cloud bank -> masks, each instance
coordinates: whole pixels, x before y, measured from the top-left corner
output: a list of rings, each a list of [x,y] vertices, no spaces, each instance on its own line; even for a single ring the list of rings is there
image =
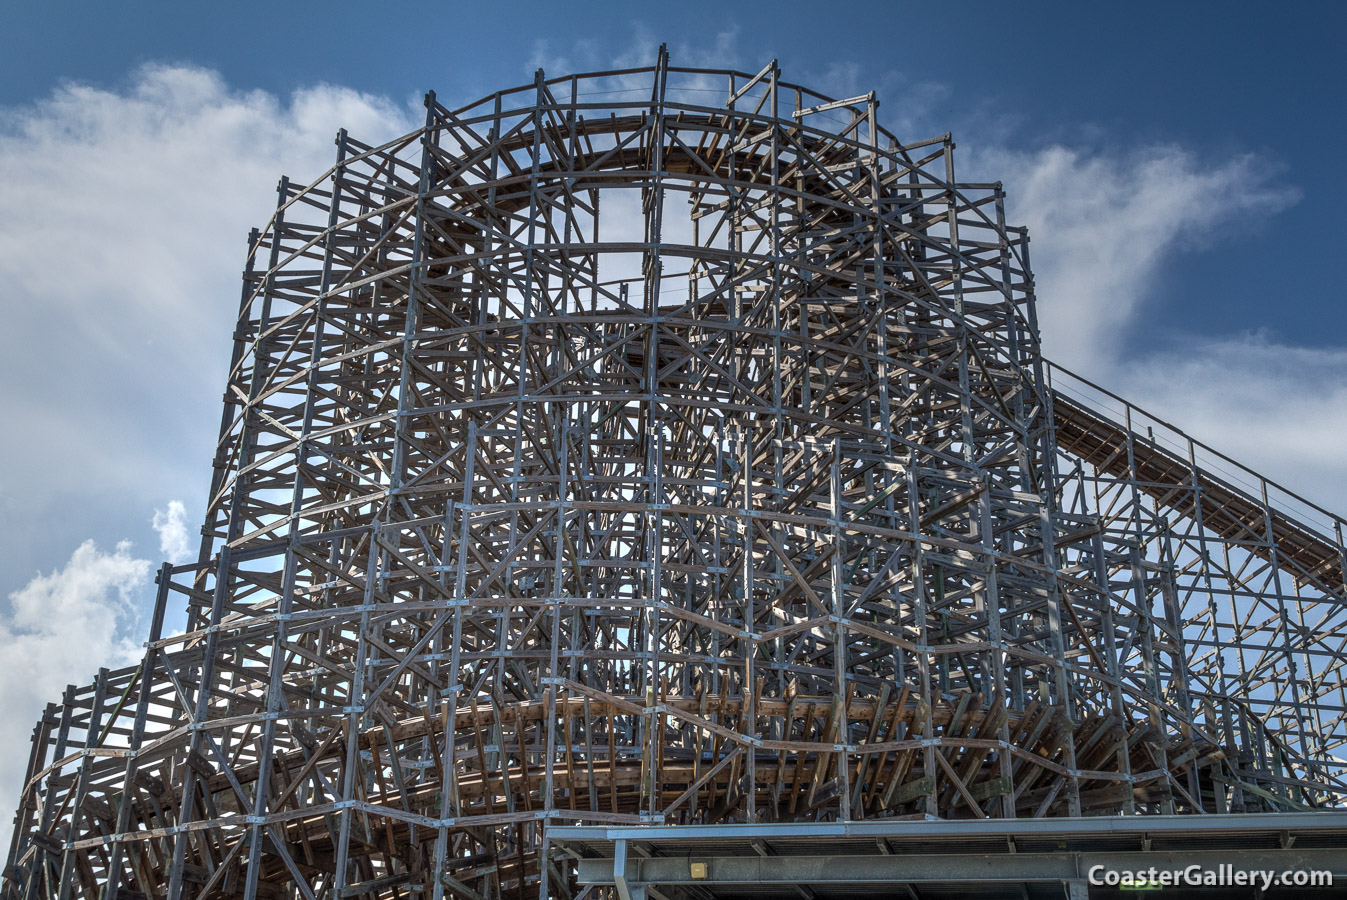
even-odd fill
[[[9,807],[17,796],[29,757],[31,727],[47,703],[59,701],[67,685],[91,683],[99,667],[115,668],[136,663],[141,654],[138,593],[148,585],[151,562],[132,556],[130,543],[118,543],[111,553],[103,552],[90,540],[79,545],[65,565],[49,574],[38,574],[24,587],[8,595],[9,609],[0,615],[0,681],[6,688],[0,695],[0,794]],[[0,841],[7,847],[12,815],[1,817]]]
[[[375,141],[412,129],[420,115],[407,104],[323,84],[280,98],[267,93],[234,91],[214,71],[182,66],[146,66],[118,90],[66,83],[33,105],[0,109],[0,257],[0,283],[5,284],[7,325],[0,333],[0,416],[17,425],[0,431],[0,494],[7,514],[0,535],[11,553],[0,564],[0,583],[16,584],[36,567],[52,564],[47,546],[75,547],[90,531],[73,532],[68,509],[121,512],[159,496],[203,498],[206,482],[200,475],[211,458],[249,227],[263,224],[274,208],[278,176],[288,173],[301,181],[319,176],[335,159],[334,137],[340,126]],[[120,538],[109,515],[96,533],[107,543]]]

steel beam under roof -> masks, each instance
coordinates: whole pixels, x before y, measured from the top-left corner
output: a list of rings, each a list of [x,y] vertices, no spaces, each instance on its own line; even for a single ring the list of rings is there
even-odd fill
[[[547,832],[551,847],[574,858],[580,886],[613,887],[624,900],[653,896],[735,897],[778,893],[784,888],[805,899],[892,893],[901,886],[911,898],[946,895],[980,897],[1107,896],[1116,889],[1089,883],[1092,870],[1101,881],[1103,872],[1182,871],[1195,867],[1233,879],[1236,873],[1305,871],[1330,873],[1337,887],[1286,887],[1259,894],[1257,885],[1205,887],[1176,884],[1166,889],[1165,898],[1192,896],[1341,896],[1347,880],[1347,813],[1176,817],[1105,817],[1007,822],[889,821],[720,825],[689,827],[553,827]]]

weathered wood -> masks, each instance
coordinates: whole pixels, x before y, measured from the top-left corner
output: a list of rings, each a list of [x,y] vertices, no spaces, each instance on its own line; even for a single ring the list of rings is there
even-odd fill
[[[66,694],[37,724],[1,900],[119,896],[469,898],[568,895],[566,863],[544,857],[546,827],[559,822],[630,824],[1185,813],[1343,807],[1347,718],[1340,709],[1347,619],[1342,522],[1042,358],[1024,230],[1006,225],[1001,185],[957,181],[950,136],[906,145],[877,126],[873,95],[836,101],[783,82],[775,65],[731,78],[721,105],[703,95],[706,72],[672,71],[663,50],[649,70],[547,79],[452,110],[427,96],[425,127],[376,148],[341,132],[334,167],[308,187],[281,180],[275,216],[251,237],[198,562],[164,567],[145,659]],[[185,633],[162,636],[169,601],[186,611]]]

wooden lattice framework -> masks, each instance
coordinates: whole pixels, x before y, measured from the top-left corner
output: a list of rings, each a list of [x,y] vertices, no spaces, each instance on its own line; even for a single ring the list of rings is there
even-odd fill
[[[1170,428],[1044,362],[1038,343],[1025,231],[1005,224],[1001,185],[957,182],[950,136],[904,145],[877,125],[874,95],[833,102],[780,79],[774,62],[757,74],[672,68],[663,50],[654,68],[547,79],[451,111],[428,95],[425,128],[376,148],[340,133],[335,166],[307,188],[281,181],[276,214],[251,242],[199,561],[163,568],[145,662],[70,691],[39,721],[2,892],[6,898],[570,896],[569,867],[544,849],[549,824],[767,822],[1269,811],[1344,805],[1343,523],[1241,470]],[[186,603],[187,632],[163,633],[169,603]]]

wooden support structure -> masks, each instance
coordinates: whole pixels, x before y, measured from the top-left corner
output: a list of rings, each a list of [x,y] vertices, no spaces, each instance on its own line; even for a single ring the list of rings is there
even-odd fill
[[[549,826],[1016,819],[1090,815],[1291,812],[1343,807],[1347,617],[1342,520],[1264,481],[1042,357],[1024,231],[1005,225],[1001,185],[956,182],[950,136],[905,144],[879,127],[873,94],[837,102],[782,80],[774,62],[756,74],[674,68],[662,49],[653,68],[536,80],[454,110],[427,96],[425,127],[378,147],[341,132],[334,167],[307,187],[281,180],[275,216],[252,236],[199,560],[165,569],[144,662],[73,689],[39,721],[1,892],[5,900],[171,898],[506,898],[575,895],[574,866],[548,849]],[[168,603],[186,605],[187,631],[161,634]]]

